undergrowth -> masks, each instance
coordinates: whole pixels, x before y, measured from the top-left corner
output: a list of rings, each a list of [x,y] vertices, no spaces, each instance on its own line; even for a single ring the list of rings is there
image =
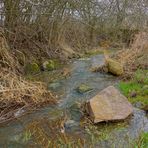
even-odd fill
[[[148,69],[148,33],[146,32],[141,32],[135,36],[134,42],[132,43],[130,48],[128,49],[124,49],[120,51],[115,54],[114,54],[112,58],[113,58],[119,62],[123,64],[124,68],[124,73],[123,78],[127,79],[131,79],[136,70],[141,69]],[[140,75],[140,77],[143,78],[141,75],[141,73],[140,71],[136,73],[138,75],[134,77],[136,78],[136,77],[138,78],[139,73]]]
[[[46,87],[43,83],[39,82],[32,82],[24,79],[21,74],[21,69],[18,61],[10,50],[6,40],[3,32],[0,29],[0,70],[1,68],[0,75],[0,123],[3,122],[10,120],[15,118],[15,113],[20,110],[25,108],[33,110],[32,109],[34,108],[51,103],[54,104],[56,103],[55,97],[53,96],[51,92],[47,91]]]

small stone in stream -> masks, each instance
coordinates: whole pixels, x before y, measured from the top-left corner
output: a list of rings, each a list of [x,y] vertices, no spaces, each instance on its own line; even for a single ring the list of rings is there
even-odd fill
[[[92,90],[92,88],[85,84],[81,84],[79,87],[78,86],[76,90],[80,93],[85,93]]]
[[[130,94],[130,97],[133,98],[137,96],[137,92],[136,91],[132,91]]]
[[[131,114],[133,113],[133,108],[130,102],[128,102],[127,98],[120,93],[115,87],[111,86],[110,86],[103,90],[94,97],[87,103],[88,111],[89,114],[94,123],[96,123],[104,121],[124,120],[125,119]]]

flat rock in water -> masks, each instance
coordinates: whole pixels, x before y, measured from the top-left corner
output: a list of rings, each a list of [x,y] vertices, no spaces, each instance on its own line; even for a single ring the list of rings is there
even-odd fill
[[[90,116],[94,123],[105,121],[122,120],[127,118],[131,113],[132,115],[133,109],[132,105],[128,102],[127,98],[120,93],[115,87],[111,86],[110,86],[103,90],[94,97],[88,102],[88,112]]]

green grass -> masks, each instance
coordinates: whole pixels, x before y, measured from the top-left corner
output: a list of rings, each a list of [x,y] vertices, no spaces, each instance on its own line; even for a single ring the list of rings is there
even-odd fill
[[[127,82],[120,82],[119,87],[123,93],[124,95],[128,97],[129,95],[132,91],[141,92],[142,86],[143,85],[138,83],[131,81]]]
[[[128,99],[131,103],[134,103],[139,102],[144,106],[148,104],[148,70],[139,70],[137,71],[136,71],[134,76],[133,79],[127,82],[125,82],[121,81],[119,84],[119,88],[122,92]],[[134,92],[136,93],[136,96],[135,97],[131,97],[131,93]]]
[[[135,141],[133,145],[135,145],[132,147],[137,148],[148,148],[148,132],[145,132],[141,133],[141,134],[137,141]]]

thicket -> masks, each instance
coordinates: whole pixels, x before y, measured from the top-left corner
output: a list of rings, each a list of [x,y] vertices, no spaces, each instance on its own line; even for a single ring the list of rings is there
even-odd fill
[[[17,118],[17,113],[24,112],[31,109],[32,110],[37,108],[38,107],[43,106],[49,104],[55,104],[56,102],[56,97],[49,91],[47,91],[46,87],[43,83],[39,82],[32,82],[28,81],[23,78],[22,78],[20,70],[20,65],[17,59],[13,54],[8,45],[5,38],[4,33],[1,29],[0,32],[0,123]]]
[[[146,10],[148,5],[147,0],[134,0],[136,1],[128,0],[99,0],[80,0],[82,1],[74,0],[71,1],[67,0],[23,0],[2,0],[0,3],[0,20],[1,24],[4,29],[6,34],[6,38],[11,48],[14,52],[20,59],[19,61],[23,64],[25,59],[33,60],[34,58],[38,60],[42,61],[44,57],[48,58],[53,57],[63,58],[70,54],[75,54],[75,52],[84,52],[89,49],[100,46],[118,48],[129,45],[135,33],[142,29],[143,30],[147,28],[148,22],[148,15]]]

